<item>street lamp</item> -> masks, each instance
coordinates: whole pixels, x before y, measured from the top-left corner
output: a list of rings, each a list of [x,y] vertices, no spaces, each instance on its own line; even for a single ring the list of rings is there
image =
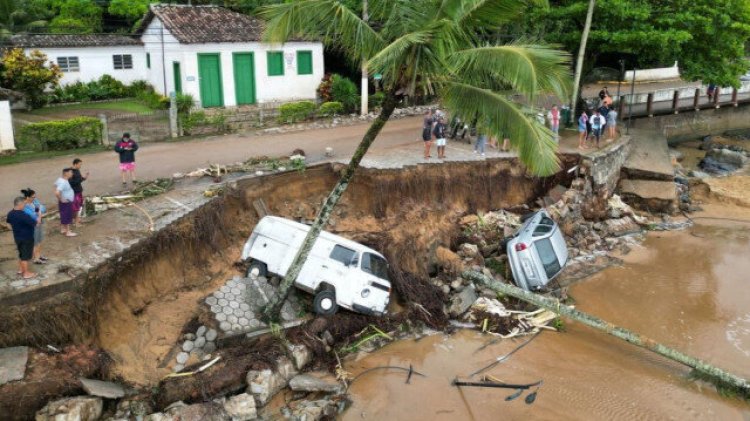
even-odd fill
[[[633,73],[633,74],[631,86],[631,93],[629,99],[628,122],[626,128],[626,135],[630,134],[629,133],[629,129],[631,125],[632,121],[632,107],[634,99],[634,88],[635,86],[636,70],[634,66]]]

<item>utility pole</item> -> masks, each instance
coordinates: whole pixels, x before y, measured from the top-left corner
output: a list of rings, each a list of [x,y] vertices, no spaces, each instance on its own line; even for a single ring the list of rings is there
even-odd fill
[[[631,86],[631,92],[629,100],[628,121],[626,128],[626,135],[629,134],[629,130],[632,122],[632,107],[634,100],[634,91],[636,76],[636,70],[634,67],[633,72],[633,74]]]
[[[618,83],[617,94],[616,98],[619,102],[620,96],[620,92],[622,80],[624,79],[624,70],[625,60],[623,59],[618,60],[618,61],[620,65],[620,71],[618,79]]]
[[[368,71],[366,61],[366,57],[362,57],[361,76],[361,115],[368,115]],[[368,0],[363,0],[362,5],[362,17],[364,22],[367,23],[369,18],[368,11]]]
[[[595,0],[590,0],[584,28],[579,49],[576,65],[573,93],[571,100],[571,110],[569,123],[572,124],[576,113],[576,108],[579,92],[579,88],[586,46],[590,30],[595,4]]]
[[[166,95],[168,94],[167,88],[166,67],[165,53],[164,30],[164,23],[160,20],[160,36],[162,65],[163,87],[163,94]]]

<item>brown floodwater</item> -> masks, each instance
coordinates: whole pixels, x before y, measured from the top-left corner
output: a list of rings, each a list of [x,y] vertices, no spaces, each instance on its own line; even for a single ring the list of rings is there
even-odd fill
[[[429,377],[413,377],[410,384],[405,384],[405,373],[398,371],[376,371],[365,374],[351,386],[353,405],[342,417],[346,420],[377,419],[411,420],[570,419],[663,419],[750,420],[750,403],[722,396],[709,384],[688,380],[685,367],[574,322],[566,322],[566,333],[544,332],[526,347],[487,373],[506,382],[525,382],[544,381],[535,403],[527,405],[522,397],[510,402],[504,400],[513,390],[450,386],[456,376],[464,379],[470,373],[513,349],[526,339],[506,340],[476,352],[492,338],[473,331],[463,331],[451,336],[441,334],[421,339],[399,341],[359,360],[346,362],[345,369],[356,374],[368,368],[386,365],[412,366]],[[623,265],[609,268],[571,288],[570,295],[575,298],[578,308],[635,331],[747,378],[750,374],[750,294],[746,293],[750,266],[750,224],[715,220],[701,219],[697,225],[686,231],[650,234],[644,244],[627,256]]]

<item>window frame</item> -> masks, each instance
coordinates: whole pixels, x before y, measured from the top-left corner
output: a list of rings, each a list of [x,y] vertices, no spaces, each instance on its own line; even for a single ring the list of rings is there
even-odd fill
[[[56,62],[61,71],[65,73],[69,73],[80,72],[80,61],[78,56],[56,56]],[[74,67],[71,65],[71,61],[76,62]]]
[[[274,51],[267,51],[267,57],[266,55],[267,65],[267,76],[271,77],[278,76],[285,76],[284,61],[284,52],[276,50]],[[273,73],[278,70],[271,66],[276,64],[272,62],[272,57],[278,57],[280,61],[278,62],[279,66],[278,71],[281,73]]]
[[[357,251],[341,245],[339,244],[335,244],[329,256],[329,258],[342,264],[347,267],[351,265],[354,260],[358,255]],[[349,259],[345,262],[335,254],[341,250],[351,253]]]
[[[387,261],[383,258],[373,253],[369,252],[363,252],[360,267],[362,271],[372,275],[378,278],[386,281],[390,281],[388,277],[388,265]],[[373,257],[378,260],[382,261],[385,265],[385,272],[381,274],[375,273],[372,269],[372,263]]]
[[[113,66],[114,70],[129,70],[133,69],[133,63],[132,54],[113,54],[112,56],[113,62]],[[117,62],[118,56],[120,61],[120,68]],[[129,66],[127,65],[129,60]]]
[[[542,238],[534,241],[534,244],[538,258],[548,279],[551,279],[558,274],[559,274],[562,269],[555,249],[550,237],[546,238]],[[554,261],[546,264],[541,251],[551,251],[551,255],[554,257]],[[544,242],[544,248],[539,246]],[[550,269],[555,269],[551,274]]]
[[[152,68],[151,67],[151,60],[150,53],[147,52],[146,55],[146,64],[148,69]]]
[[[297,75],[311,75],[314,73],[313,58],[312,50],[296,50],[297,70]],[[301,61],[300,60],[301,55],[304,55],[310,58],[308,63],[309,67],[309,71],[302,72],[300,65]]]

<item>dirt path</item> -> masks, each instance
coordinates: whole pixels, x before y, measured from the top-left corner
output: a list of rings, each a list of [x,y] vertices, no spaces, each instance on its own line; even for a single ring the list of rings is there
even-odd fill
[[[138,177],[143,180],[168,177],[177,172],[185,172],[214,163],[224,164],[243,161],[251,157],[264,155],[272,157],[288,155],[296,148],[304,149],[308,157],[308,164],[324,160],[325,147],[333,147],[336,158],[347,158],[351,156],[369,124],[327,129],[321,129],[283,134],[258,136],[246,134],[234,134],[184,142],[143,144],[137,153]],[[14,196],[18,195],[20,189],[30,187],[36,190],[43,201],[47,203],[53,202],[53,184],[63,168],[70,165],[75,154],[62,157],[0,167],[0,203],[10,204]],[[83,172],[90,171],[91,177],[84,185],[87,195],[118,191],[120,187],[117,156],[113,151],[81,156],[84,161]],[[372,147],[373,152],[415,142],[421,125],[421,116],[389,121]]]

